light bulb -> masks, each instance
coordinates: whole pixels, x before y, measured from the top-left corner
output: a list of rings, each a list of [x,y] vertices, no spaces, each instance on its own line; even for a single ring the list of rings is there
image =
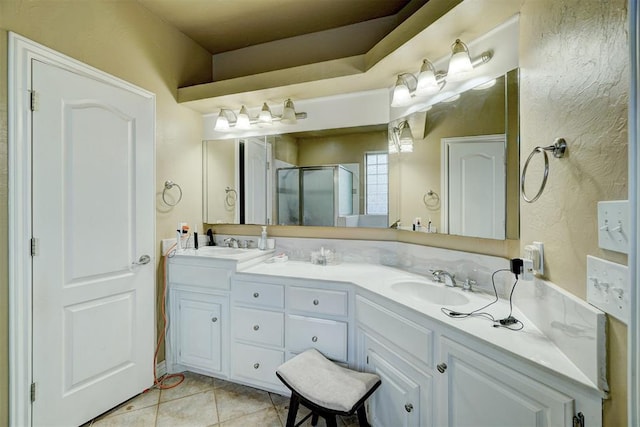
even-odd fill
[[[425,59],[422,66],[417,78],[417,82],[416,93],[417,96],[423,96],[430,95],[436,93],[440,90],[440,86],[437,81],[435,73],[435,69],[432,63],[426,59]]]
[[[229,122],[222,109],[221,109],[217,118],[214,126],[214,130],[220,131],[229,129]]]
[[[461,81],[467,78],[469,73],[474,70],[473,69],[467,46],[457,38],[452,47],[452,55],[449,61],[449,66],[447,76],[447,81],[454,82]]]
[[[238,114],[236,123],[236,127],[240,129],[249,129],[250,127],[250,120],[248,112],[245,106],[243,105],[240,110],[239,114]]]
[[[292,103],[291,99],[287,99],[287,101],[285,101],[283,112],[281,122],[288,124],[296,124],[297,122],[296,114],[293,102]]]
[[[259,114],[258,121],[258,125],[261,126],[266,126],[271,125],[273,121],[273,117],[270,109],[266,102],[265,102]]]
[[[392,107],[399,107],[409,105],[411,98],[410,90],[405,80],[402,76],[398,76],[393,92],[391,104]]]

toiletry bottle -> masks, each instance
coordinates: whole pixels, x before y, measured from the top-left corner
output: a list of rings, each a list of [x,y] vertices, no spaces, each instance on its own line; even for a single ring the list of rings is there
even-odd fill
[[[262,229],[261,236],[259,240],[258,247],[261,250],[266,250],[267,246],[267,237],[268,239],[267,232],[267,227],[263,225]]]
[[[193,234],[194,240],[194,249],[196,249],[197,250],[199,246],[198,245],[198,237],[197,226],[196,224],[195,229]]]

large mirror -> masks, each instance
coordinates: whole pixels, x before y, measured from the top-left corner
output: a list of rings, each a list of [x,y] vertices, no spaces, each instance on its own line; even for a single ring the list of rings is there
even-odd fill
[[[498,239],[519,238],[518,141],[519,136],[518,89],[518,70],[513,70],[491,83],[462,93],[459,98],[436,104],[387,125],[322,130],[309,132],[225,140],[203,141],[204,223],[304,225],[348,227],[391,227],[420,232],[432,232]],[[405,121],[410,126],[413,143],[413,152],[389,153],[389,143],[400,138],[399,123]],[[474,210],[465,208],[473,204]]]

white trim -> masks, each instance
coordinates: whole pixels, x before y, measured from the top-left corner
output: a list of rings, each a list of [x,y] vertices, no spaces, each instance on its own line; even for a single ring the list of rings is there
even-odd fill
[[[485,135],[462,137],[450,137],[441,139],[441,184],[442,188],[441,201],[441,233],[449,234],[449,214],[448,210],[449,186],[449,143],[462,143],[503,142],[505,149],[505,157],[506,155],[506,134],[492,134],[490,135]],[[506,232],[506,211],[505,213],[505,234]]]
[[[638,150],[638,142],[640,138],[640,112],[639,108],[640,100],[640,31],[637,27],[640,23],[640,11],[637,0],[629,0],[629,31],[631,76],[630,77],[629,112],[629,146],[628,150],[629,164],[628,180],[631,235],[632,236],[629,255],[629,278],[631,297],[630,317],[628,327],[628,426],[633,427],[640,424],[640,408],[637,403],[640,399],[640,326],[640,291],[638,287],[638,273],[640,269],[640,255],[638,245],[640,234],[638,223],[640,192],[639,172],[638,167],[640,163],[640,150]]]
[[[30,426],[32,422],[31,416],[30,385],[32,381],[32,304],[32,286],[30,244],[31,233],[31,126],[30,99],[32,60],[37,60],[126,90],[154,101],[154,118],[155,116],[155,98],[154,94],[9,31],[8,80],[8,159],[9,245],[9,419],[9,426]],[[155,216],[153,220],[155,229]]]
[[[166,360],[164,360],[156,364],[156,378],[160,378],[167,374],[167,367]]]

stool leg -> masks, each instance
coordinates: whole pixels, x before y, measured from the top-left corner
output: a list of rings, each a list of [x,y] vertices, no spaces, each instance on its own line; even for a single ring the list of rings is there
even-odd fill
[[[367,418],[366,411],[364,404],[358,408],[357,412],[359,424],[360,427],[370,427],[370,423],[369,425]]]
[[[311,425],[315,427],[318,423],[319,415],[317,413],[313,413],[311,421]]]
[[[326,415],[325,418],[327,427],[337,427],[337,425],[335,415]]]
[[[289,404],[289,407],[287,420],[286,427],[294,427],[299,406],[299,398],[296,393],[292,392],[291,397]]]

